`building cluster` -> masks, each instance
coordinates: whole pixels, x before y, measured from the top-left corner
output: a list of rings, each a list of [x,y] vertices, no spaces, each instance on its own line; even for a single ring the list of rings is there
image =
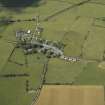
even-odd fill
[[[63,51],[60,50],[62,49],[58,49],[62,47],[59,47],[59,44],[55,43],[54,42],[42,39],[37,36],[36,36],[32,33],[31,32],[29,29],[26,33],[26,31],[17,31],[16,33],[16,37],[18,44],[17,42],[17,46],[23,48],[25,54],[29,54],[36,53],[36,52],[43,53],[48,57],[58,57],[62,55],[63,55]]]
[[[64,56],[59,57],[62,59],[69,62],[76,62],[81,60],[77,57],[69,57],[62,55]]]
[[[81,60],[77,57],[70,57],[64,56],[62,48],[62,45],[64,48],[64,45],[59,42],[54,42],[47,40],[41,38],[36,36],[32,33],[31,32],[30,30],[26,31],[18,31],[16,32],[17,46],[18,47],[22,48],[24,50],[24,54],[40,53],[42,53],[48,57],[48,58],[52,58],[57,57],[69,62],[76,62]]]
[[[31,33],[31,30],[26,31],[20,30],[16,32],[17,46],[18,47],[23,49],[25,55],[26,54],[39,53],[43,53],[45,55],[49,58],[53,58],[55,57],[60,58],[66,61],[72,62],[76,62],[79,61],[79,58],[75,57],[68,57],[64,56],[63,49],[64,51],[64,47],[65,45],[63,43],[55,41],[51,41],[47,40],[41,38],[41,33],[43,32],[43,28],[41,27],[40,26],[39,19],[40,18],[36,17],[36,26],[34,34],[32,31]]]

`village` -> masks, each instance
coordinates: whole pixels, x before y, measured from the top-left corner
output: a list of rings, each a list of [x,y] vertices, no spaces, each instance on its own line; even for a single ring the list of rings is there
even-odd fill
[[[24,50],[24,54],[27,54],[25,55],[29,54],[38,53],[42,53],[46,55],[46,57],[51,58],[59,58],[66,61],[72,62],[76,62],[80,60],[78,57],[69,57],[65,56],[63,50],[65,46],[63,43],[55,41],[46,40],[41,38],[41,35],[44,29],[40,26],[39,20],[39,16],[36,16],[36,24],[35,33],[32,33],[31,30],[26,31],[20,30],[16,32],[17,46],[18,48],[22,48]]]

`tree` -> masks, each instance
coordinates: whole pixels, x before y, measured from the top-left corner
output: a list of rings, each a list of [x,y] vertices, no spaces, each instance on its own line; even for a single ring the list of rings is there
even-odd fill
[[[0,4],[6,7],[25,7],[33,4],[37,5],[40,0],[0,0]]]

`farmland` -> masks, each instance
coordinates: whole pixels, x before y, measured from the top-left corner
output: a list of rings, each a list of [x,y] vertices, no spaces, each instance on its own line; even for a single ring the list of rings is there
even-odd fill
[[[49,102],[52,105],[65,105],[63,104],[70,105],[104,105],[104,100],[103,87],[99,86],[100,87],[94,86],[77,86],[79,87],[73,86],[63,86],[65,85],[58,86],[50,85],[52,86],[47,85],[47,86],[45,85],[42,90],[41,94],[38,101],[36,105],[49,105]]]
[[[43,85],[105,85],[105,11],[104,13],[105,7],[105,0],[40,0],[36,2],[33,0],[29,3],[19,5],[17,1],[17,5],[12,4],[8,4],[2,0],[0,0],[0,104],[4,105],[8,105],[8,101],[10,105],[30,105],[37,100]],[[28,56],[24,55],[23,50],[16,47],[16,31],[21,30],[25,30],[25,31],[29,30],[34,33],[36,24],[35,21],[29,21],[36,17],[34,16],[39,16],[39,21],[41,26],[44,30],[42,34],[41,33],[41,38],[51,41],[57,42],[58,41],[64,44],[65,46],[63,50],[65,56],[72,57],[76,57],[80,58],[80,61],[74,62],[70,62],[57,58],[48,58],[43,54],[39,53],[27,55]],[[8,20],[12,20],[16,22],[4,22]]]

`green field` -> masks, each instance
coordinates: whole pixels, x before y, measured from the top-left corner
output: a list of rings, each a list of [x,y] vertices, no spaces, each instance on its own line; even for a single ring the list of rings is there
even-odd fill
[[[0,21],[0,36],[0,105],[30,105],[36,99],[38,94],[37,91],[40,90],[43,84],[56,84],[60,85],[64,84],[75,85],[105,85],[104,78],[105,80],[105,21],[105,0],[92,0],[83,4],[78,4],[87,0],[39,0],[36,5],[35,3],[23,5],[25,7],[9,7],[5,4],[0,1]],[[17,22],[8,24],[1,22],[6,19],[11,19],[15,20],[19,19],[24,20],[33,18],[39,14],[40,20],[41,25],[44,29],[41,37],[48,40],[55,41],[60,41],[65,44],[64,52],[65,56],[80,57],[82,61],[76,62],[68,62],[60,59],[54,58],[48,60],[45,55],[41,54],[34,54],[25,56],[22,50],[17,48],[14,51],[12,55],[11,54],[16,44],[12,42],[16,40],[15,36],[16,30],[24,30],[26,31],[30,29],[33,33],[35,31],[35,27],[36,23],[31,21]],[[12,74],[23,74],[25,73],[30,76],[18,77],[20,76],[14,77],[10,77],[4,78],[3,75]],[[27,79],[29,82],[29,92],[26,91],[26,83]],[[46,70],[44,65],[48,63],[47,68],[46,66]]]
[[[85,66],[84,70],[78,77],[74,83],[74,84],[78,85],[76,84],[82,85],[80,84],[85,85],[97,85],[95,84],[100,85],[105,85],[105,80],[104,82],[105,76],[105,70],[103,70],[100,68],[99,68],[97,63],[88,63],[86,67]]]
[[[6,105],[8,104],[8,100],[11,105],[17,104],[18,103],[20,105],[22,102],[22,105],[28,105],[32,103],[36,97],[38,93],[37,94],[38,87],[39,89],[42,85],[43,79],[43,77],[41,77],[43,73],[44,62],[46,62],[45,56],[44,58],[42,55],[34,55],[31,57],[31,61],[29,58],[28,62],[29,62],[27,66],[23,65],[25,66],[19,66],[18,62],[19,63],[24,63],[20,61],[21,57],[20,55],[20,60],[18,55],[18,59],[15,59],[15,58],[14,55],[11,59],[12,62],[7,62],[6,65],[0,73],[0,75],[13,74],[22,74],[26,73],[30,76],[28,77],[12,77],[4,78],[0,77],[0,103],[2,103]],[[26,83],[27,79],[29,82],[29,92],[26,91]],[[32,93],[28,93],[32,90],[34,90],[34,92]],[[13,57],[14,59],[12,59]],[[5,91],[5,95],[4,93]]]
[[[84,68],[86,64],[83,62],[75,63],[71,63],[56,59],[51,59],[51,61],[49,63],[48,67],[48,71],[46,75],[46,83],[51,84],[72,84],[77,77],[83,70],[83,68]]]

